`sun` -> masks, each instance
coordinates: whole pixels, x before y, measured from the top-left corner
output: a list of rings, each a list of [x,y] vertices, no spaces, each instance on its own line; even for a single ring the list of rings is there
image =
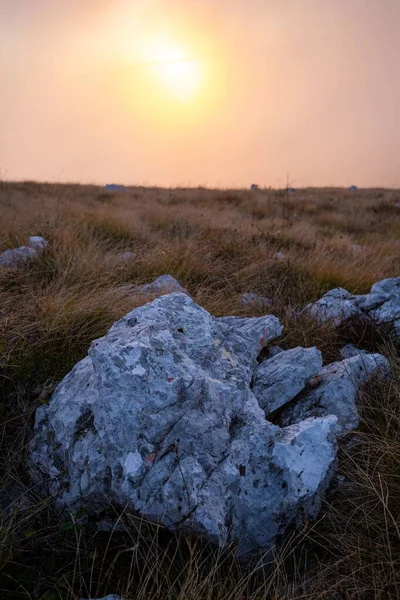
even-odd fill
[[[149,74],[159,89],[159,93],[165,96],[169,96],[173,100],[184,103],[188,103],[196,99],[200,92],[204,84],[205,78],[205,66],[203,62],[192,55],[189,50],[166,39],[148,40],[142,50],[143,61],[147,69]]]

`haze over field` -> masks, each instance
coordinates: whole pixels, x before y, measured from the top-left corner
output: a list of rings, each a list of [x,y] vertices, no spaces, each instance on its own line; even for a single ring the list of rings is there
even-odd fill
[[[400,81],[398,75],[400,4],[397,0],[206,0],[200,3],[193,0],[95,0],[0,0],[0,177],[46,180],[161,185],[248,186],[251,182],[274,186],[285,185],[288,172],[295,186],[321,185],[400,186],[400,118]]]

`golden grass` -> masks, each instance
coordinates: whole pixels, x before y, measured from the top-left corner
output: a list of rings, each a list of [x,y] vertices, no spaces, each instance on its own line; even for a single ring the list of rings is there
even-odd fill
[[[281,190],[231,190],[134,188],[124,193],[111,193],[94,186],[0,182],[0,251],[24,243],[29,235],[43,235],[51,243],[42,258],[17,270],[0,270],[0,366],[1,504],[7,487],[21,498],[12,511],[2,511],[0,541],[0,598],[76,599],[115,592],[134,600],[191,600],[388,599],[400,597],[400,378],[399,350],[384,331],[354,323],[338,330],[298,315],[297,309],[336,285],[361,294],[377,280],[399,274],[400,243],[399,192],[391,190],[348,191],[337,189],[307,189],[290,195]],[[55,385],[87,351],[90,341],[103,335],[114,321],[136,306],[139,299],[117,293],[119,285],[146,283],[165,273],[175,276],[197,302],[216,315],[238,314],[257,315],[257,307],[241,308],[238,297],[245,292],[256,292],[272,299],[272,310],[286,327],[280,343],[285,347],[319,345],[326,363],[339,358],[339,348],[348,342],[387,354],[395,375],[391,383],[376,383],[363,391],[361,399],[363,421],[352,446],[341,450],[338,472],[346,477],[343,485],[329,491],[320,520],[288,535],[266,565],[239,565],[231,555],[197,541],[176,538],[129,515],[119,515],[122,531],[98,534],[90,523],[58,512],[51,499],[40,499],[30,485],[24,464],[36,406],[49,400]],[[122,263],[118,256],[127,249],[135,253],[134,259]],[[363,245],[364,251],[352,249],[353,244]]]

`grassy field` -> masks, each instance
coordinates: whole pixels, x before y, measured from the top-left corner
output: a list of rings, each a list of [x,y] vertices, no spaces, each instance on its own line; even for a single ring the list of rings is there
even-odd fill
[[[308,189],[290,193],[283,190],[226,190],[133,188],[117,194],[92,186],[0,182],[0,251],[24,244],[30,235],[43,235],[50,243],[41,259],[16,269],[0,269],[0,337],[1,505],[7,506],[7,489],[16,500],[12,511],[2,510],[0,538],[0,598],[75,599],[117,592],[132,600],[259,600],[400,598],[400,349],[388,332],[354,322],[337,330],[298,315],[298,309],[333,287],[342,286],[352,292],[365,293],[376,280],[400,275],[400,191],[374,189],[352,192],[340,189]],[[326,363],[338,359],[341,346],[348,342],[384,353],[392,363],[393,381],[376,383],[361,391],[362,424],[351,445],[341,448],[339,469],[345,483],[330,490],[318,521],[290,533],[269,565],[239,565],[231,555],[193,540],[180,540],[147,523],[120,515],[120,527],[107,534],[56,509],[51,498],[39,498],[26,473],[26,457],[36,406],[48,401],[58,381],[86,354],[90,341],[105,334],[110,325],[141,301],[120,291],[122,285],[147,283],[165,272],[175,276],[197,302],[216,315],[258,315],[257,307],[242,308],[238,299],[243,292],[255,292],[272,299],[271,312],[280,318],[285,328],[280,344],[285,347],[318,345]],[[128,249],[135,254],[132,260],[120,261],[120,254]]]

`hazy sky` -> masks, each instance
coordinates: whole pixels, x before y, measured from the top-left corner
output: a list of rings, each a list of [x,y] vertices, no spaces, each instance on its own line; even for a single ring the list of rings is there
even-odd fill
[[[400,0],[0,0],[0,178],[58,181],[170,185],[247,186],[254,182],[261,185],[284,186],[288,172],[293,186],[320,185],[400,186]]]

